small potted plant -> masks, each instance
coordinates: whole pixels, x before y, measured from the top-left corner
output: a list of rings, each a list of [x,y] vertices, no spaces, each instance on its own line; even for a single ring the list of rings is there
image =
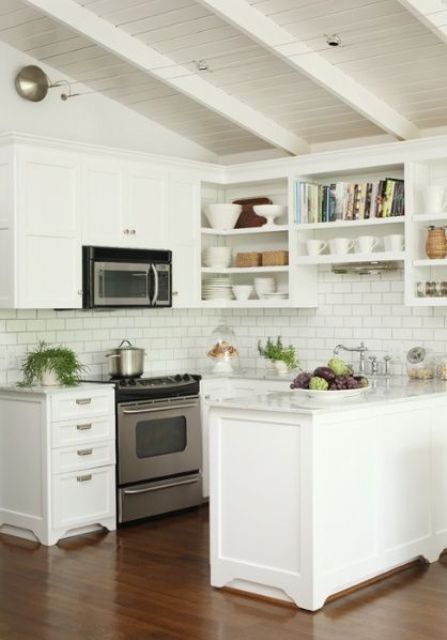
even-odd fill
[[[52,346],[48,345],[44,342],[40,342],[37,348],[33,351],[28,352],[26,359],[22,366],[22,370],[24,375],[23,386],[29,386],[36,382],[44,386],[55,386],[59,385],[72,386],[79,384],[80,374],[85,368],[71,349],[61,346]]]
[[[280,336],[278,336],[275,343],[269,336],[264,347],[260,341],[258,341],[258,353],[263,357],[269,360],[277,370],[280,375],[285,375],[290,370],[297,368],[299,365],[293,345],[283,346]]]

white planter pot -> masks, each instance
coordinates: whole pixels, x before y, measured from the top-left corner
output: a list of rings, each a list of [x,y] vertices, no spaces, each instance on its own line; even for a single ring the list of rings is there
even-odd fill
[[[288,367],[286,363],[282,361],[278,360],[279,361],[273,361],[273,365],[275,370],[277,371],[278,375],[287,375],[288,371]]]
[[[56,373],[52,370],[44,370],[41,375],[40,378],[40,384],[43,386],[59,386],[60,382],[58,377]]]

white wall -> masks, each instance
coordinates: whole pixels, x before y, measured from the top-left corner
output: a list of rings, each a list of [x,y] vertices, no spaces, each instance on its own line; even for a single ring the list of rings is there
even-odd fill
[[[63,102],[59,97],[63,89],[52,89],[41,103],[32,103],[19,97],[14,88],[14,79],[20,68],[28,64],[37,64],[42,67],[53,81],[67,77],[60,72],[42,64],[29,56],[0,42],[0,84],[1,88],[0,113],[0,132],[14,131],[115,147],[205,161],[216,161],[215,154],[158,124],[99,94],[92,94],[79,97]]]
[[[447,354],[447,309],[411,308],[403,306],[403,285],[402,272],[370,277],[349,275],[335,275],[325,269],[321,274],[319,308],[310,310],[283,309],[214,311],[186,310],[122,310],[110,312],[74,311],[0,311],[0,382],[18,380],[21,376],[19,367],[27,348],[34,348],[39,340],[66,344],[76,350],[93,373],[106,370],[105,352],[126,337],[147,350],[145,367],[148,372],[203,371],[208,365],[205,353],[212,345],[211,333],[222,316],[236,331],[236,344],[241,354],[241,364],[245,367],[266,366],[256,353],[257,340],[281,334],[285,342],[294,344],[304,367],[314,367],[326,361],[338,342],[353,346],[364,340],[368,348],[381,359],[387,352],[395,357],[394,373],[405,372],[401,364],[408,349],[416,345],[422,345]]]

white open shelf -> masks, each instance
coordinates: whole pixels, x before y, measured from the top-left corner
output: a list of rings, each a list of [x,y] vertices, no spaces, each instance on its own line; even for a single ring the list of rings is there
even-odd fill
[[[289,299],[275,300],[255,299],[251,299],[246,301],[232,300],[202,300],[200,304],[204,307],[215,308],[262,308],[266,307],[275,308],[281,308],[294,306]]]
[[[357,219],[358,220],[344,220],[329,222],[294,224],[293,229],[297,231],[315,230],[345,228],[353,227],[376,226],[386,225],[390,224],[403,223],[405,220],[405,216],[393,216],[385,218]]]
[[[284,266],[269,266],[247,267],[228,267],[224,268],[202,267],[202,273],[217,274],[232,274],[255,273],[270,273],[287,272],[290,266],[286,265]]]
[[[413,221],[418,222],[423,222],[428,223],[432,221],[443,221],[447,222],[447,212],[438,212],[440,213],[426,214],[417,214],[413,215]]]
[[[414,260],[413,265],[416,267],[428,267],[447,266],[447,258],[443,258],[445,259],[422,259]]]
[[[352,253],[341,255],[326,254],[315,256],[298,256],[296,259],[296,265],[308,265],[331,264],[366,262],[400,261],[403,261],[405,257],[405,253],[403,252],[387,252],[359,253]]]
[[[224,230],[215,229],[203,227],[200,232],[204,235],[225,236],[254,235],[266,233],[271,233],[286,232],[290,229],[288,225],[265,225],[261,227],[253,227],[236,229]]]

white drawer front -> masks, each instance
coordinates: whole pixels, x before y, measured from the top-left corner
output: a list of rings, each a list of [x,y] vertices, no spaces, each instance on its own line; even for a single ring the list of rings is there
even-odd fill
[[[116,500],[115,491],[115,466],[94,469],[55,475],[52,479],[53,509],[53,527],[72,527],[85,524],[95,524],[102,519],[115,516],[115,504]]]
[[[88,417],[93,417],[106,414],[113,412],[113,392],[103,393],[92,393],[84,392],[82,393],[58,395],[52,398],[52,421],[58,421],[76,419],[82,419]]]
[[[91,443],[85,443],[75,446],[60,448],[52,450],[52,473],[63,473],[95,467],[110,465],[115,464],[115,445],[114,441],[110,440],[105,442]]]
[[[70,445],[75,445],[79,443],[88,443],[97,442],[109,439],[115,439],[115,428],[114,419],[109,417],[95,419],[81,418],[77,420],[59,423],[53,423],[51,427],[52,431],[52,446],[55,447]]]

